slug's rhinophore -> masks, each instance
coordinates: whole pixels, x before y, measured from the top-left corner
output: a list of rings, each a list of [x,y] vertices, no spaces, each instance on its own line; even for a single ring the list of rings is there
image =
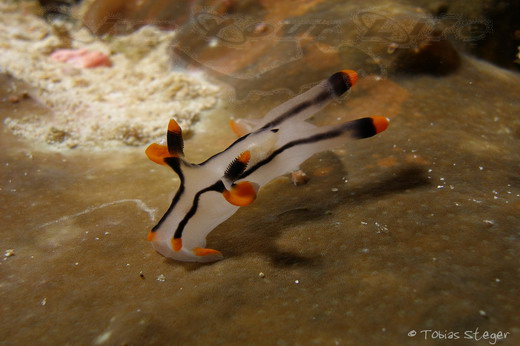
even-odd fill
[[[338,125],[318,127],[304,121],[324,107],[332,100],[342,95],[354,85],[358,78],[356,72],[348,70],[337,73],[300,95],[275,108],[259,121],[239,121],[230,123],[232,128],[237,134],[243,135],[221,153],[216,154],[200,164],[191,164],[183,159],[183,141],[181,129],[174,120],[170,120],[167,133],[167,146],[152,143],[145,152],[151,160],[157,163],[168,166],[180,177],[180,186],[168,209],[157,225],[148,233],[148,239],[159,253],[166,257],[182,261],[210,262],[222,259],[223,255],[219,251],[206,248],[206,235],[236,212],[239,207],[248,205],[254,201],[259,188],[274,178],[297,169],[300,164],[315,153],[334,148],[344,144],[347,139],[358,139],[370,137],[385,130],[388,125],[388,119],[381,116],[363,118]]]

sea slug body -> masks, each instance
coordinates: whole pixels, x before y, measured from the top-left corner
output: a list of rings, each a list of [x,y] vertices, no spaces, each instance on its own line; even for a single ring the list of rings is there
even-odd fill
[[[237,121],[231,123],[232,129],[241,136],[225,150],[198,164],[192,164],[183,159],[183,143],[182,130],[174,120],[170,120],[167,133],[167,145],[152,144],[145,150],[149,159],[159,164],[168,166],[180,177],[180,185],[168,209],[157,225],[148,233],[148,237],[156,251],[166,257],[181,261],[210,262],[222,259],[223,255],[219,251],[206,248],[206,236],[218,225],[230,217],[242,206],[246,206],[254,201],[259,189],[274,178],[298,169],[300,164],[316,153],[343,145],[348,139],[360,139],[373,136],[387,129],[389,120],[381,116],[367,117],[336,125],[318,127],[305,121],[308,118],[326,106],[329,102],[347,92],[356,82],[358,78],[357,73],[351,70],[345,70],[336,73],[312,88],[275,108],[258,121]]]

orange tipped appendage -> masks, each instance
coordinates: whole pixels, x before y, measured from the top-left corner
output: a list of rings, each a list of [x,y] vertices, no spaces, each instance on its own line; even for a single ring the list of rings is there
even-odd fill
[[[182,247],[182,239],[180,238],[173,238],[171,241],[172,247],[174,251],[180,251]]]
[[[256,192],[257,190],[253,184],[247,181],[243,181],[233,186],[230,191],[226,190],[223,193],[223,195],[228,202],[234,205],[239,206],[246,206],[252,203],[256,198]]]
[[[250,151],[245,151],[238,156],[238,161],[242,162],[242,163],[247,165],[251,157]]]
[[[245,127],[241,125],[235,121],[234,120],[230,120],[229,123],[229,125],[231,129],[236,135],[240,137],[248,133],[248,132]]]
[[[147,240],[149,241],[153,241],[155,237],[155,235],[156,233],[152,231],[149,231],[147,236]]]
[[[176,134],[180,134],[182,133],[182,129],[181,128],[178,124],[174,119],[170,119],[168,126],[168,131]]]
[[[340,71],[344,74],[346,74],[349,78],[351,86],[355,85],[358,79],[358,75],[356,71],[352,70],[344,70]]]
[[[146,150],[145,152],[148,158],[152,161],[159,164],[163,165],[165,164],[164,159],[164,158],[173,156],[169,153],[167,146],[161,145],[154,143],[150,145],[149,145]]]
[[[377,134],[386,130],[389,124],[389,119],[383,116],[372,116],[371,118],[373,122],[374,126],[376,130],[376,134]]]
[[[197,256],[204,256],[217,254],[215,255],[221,255],[221,252],[217,250],[206,248],[195,248],[191,251]]]

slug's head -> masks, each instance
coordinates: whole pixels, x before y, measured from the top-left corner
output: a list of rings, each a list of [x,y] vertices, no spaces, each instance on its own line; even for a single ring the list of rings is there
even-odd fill
[[[230,163],[225,171],[212,168],[202,164],[198,165],[186,162],[183,158],[183,146],[182,131],[174,120],[170,120],[167,133],[167,145],[151,144],[146,150],[147,157],[153,162],[171,167],[180,178],[180,185],[168,209],[157,225],[148,234],[148,239],[152,244],[155,250],[164,256],[182,261],[209,262],[215,261],[223,258],[222,254],[215,250],[205,248],[207,234],[219,224],[228,218],[240,207],[252,203],[256,197],[258,186],[246,181],[237,181],[247,166],[251,156],[249,151],[244,151]]]

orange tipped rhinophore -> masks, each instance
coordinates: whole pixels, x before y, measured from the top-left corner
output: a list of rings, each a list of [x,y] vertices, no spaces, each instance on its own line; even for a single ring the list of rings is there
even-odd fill
[[[237,122],[233,120],[229,120],[229,125],[231,129],[236,135],[240,137],[248,133],[249,132],[245,127],[244,125]]]
[[[223,193],[223,195],[228,202],[236,206],[246,206],[252,203],[256,199],[256,195],[257,189],[253,184],[247,181],[243,181],[236,184],[232,187],[230,191],[226,190]]]
[[[170,119],[169,122],[168,127],[168,131],[172,132],[176,134],[182,134],[182,130],[178,124],[174,119]]]
[[[373,123],[376,130],[376,134],[380,133],[387,129],[389,123],[389,119],[383,116],[371,116]]]
[[[242,162],[242,163],[247,165],[251,157],[250,151],[248,150],[249,151],[245,151],[239,155],[238,160],[238,161]]]
[[[358,79],[358,73],[352,70],[342,70],[341,72],[347,75],[349,78],[351,85],[351,86],[355,85]]]

